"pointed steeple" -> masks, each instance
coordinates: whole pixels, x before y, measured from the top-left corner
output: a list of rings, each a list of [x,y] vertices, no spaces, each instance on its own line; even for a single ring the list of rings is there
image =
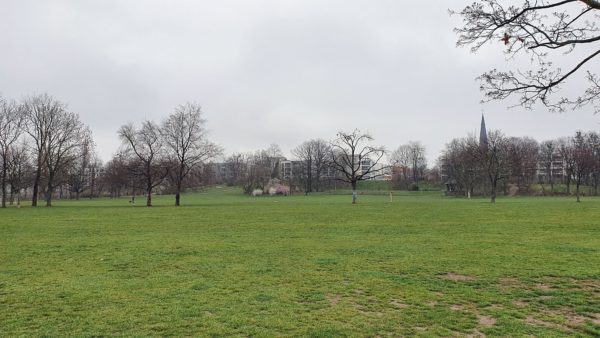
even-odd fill
[[[483,113],[482,114],[480,130],[480,136],[479,141],[481,149],[482,148],[487,149],[488,143],[487,129],[486,128],[485,121]]]

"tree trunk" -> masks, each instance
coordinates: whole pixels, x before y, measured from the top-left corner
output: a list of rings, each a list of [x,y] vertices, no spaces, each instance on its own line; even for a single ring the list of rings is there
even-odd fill
[[[1,181],[2,189],[2,197],[1,206],[2,208],[6,208],[6,201],[7,193],[6,189],[7,169],[8,168],[7,161],[7,152],[8,151],[4,152],[2,170],[2,183]]]
[[[567,187],[566,194],[569,195],[570,195],[570,186],[571,180],[569,175],[567,178],[566,185],[567,185],[566,189]]]
[[[151,188],[147,190],[147,198],[146,205],[147,207],[151,207],[152,205],[152,201]]]
[[[38,160],[38,164],[37,166],[36,173],[33,186],[32,195],[32,207],[37,207],[37,203],[39,191],[39,185],[41,177],[41,162],[42,161]]]
[[[53,178],[49,177],[48,182],[46,198],[46,207],[52,207],[52,196],[53,192],[52,179]]]
[[[579,179],[576,183],[576,200],[578,204],[580,201],[580,184]]]
[[[313,161],[309,160],[307,166],[307,190],[305,191],[309,192],[312,192],[312,162]]]
[[[356,190],[357,182],[353,182],[351,183],[352,187],[352,204],[356,204],[357,202],[357,194]]]
[[[95,184],[95,167],[92,167],[91,173],[90,188],[90,198],[91,200],[94,196]]]
[[[178,187],[175,197],[175,204],[176,206],[180,206],[180,192]]]
[[[497,180],[498,179],[490,177],[491,183],[491,203],[495,203],[497,194],[496,192],[497,188]]]

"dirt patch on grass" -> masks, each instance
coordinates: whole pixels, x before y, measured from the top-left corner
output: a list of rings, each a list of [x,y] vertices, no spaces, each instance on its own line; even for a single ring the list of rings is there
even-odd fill
[[[578,326],[585,323],[589,318],[580,315],[574,314],[569,314],[565,316],[568,322],[568,325],[571,326]]]
[[[518,279],[514,277],[502,277],[498,279],[500,283],[499,286],[500,289],[505,290],[525,287],[525,284]]]
[[[487,327],[491,327],[495,325],[497,321],[496,320],[495,318],[490,316],[480,315],[478,314],[477,316],[479,325],[481,325]]]
[[[486,336],[485,334],[476,329],[471,333],[466,335],[465,337],[470,338],[485,338]]]
[[[535,285],[535,288],[539,290],[546,291],[551,291],[553,290],[552,286],[549,285],[544,283],[539,283]]]
[[[450,310],[455,311],[462,311],[464,310],[464,306],[462,305],[455,304],[450,306]]]
[[[472,281],[476,280],[476,278],[472,276],[464,275],[453,273],[450,273],[452,272],[439,276],[444,279],[453,281],[457,282],[462,281]]]
[[[537,309],[536,314],[536,319],[532,314],[526,317],[525,322],[530,325],[542,326],[567,332],[571,332],[575,330],[578,330],[587,323],[592,323],[600,326],[600,314],[596,313],[588,313],[582,314],[578,313],[572,308],[563,306],[558,308],[547,308]],[[521,302],[526,305],[530,303]],[[544,319],[549,318],[550,320]]]
[[[583,324],[587,321],[593,322],[595,313],[588,316],[581,315],[576,313],[572,310],[568,308],[561,308],[556,310],[547,311],[543,312],[554,316],[563,316],[566,320],[566,325],[570,327],[575,327],[579,326]]]
[[[543,326],[564,331],[569,332],[573,331],[573,329],[578,327],[584,324],[588,321],[594,323],[594,318],[579,315],[569,311],[567,308],[562,310],[554,311],[548,311],[544,313],[548,315],[563,317],[565,318],[565,323],[558,323],[550,322],[539,319],[537,319],[530,315],[525,320],[526,324],[532,325]]]
[[[512,302],[513,305],[518,308],[524,308],[528,306],[529,304],[528,302],[520,300],[517,300]]]
[[[330,294],[326,295],[326,297],[327,300],[331,306],[336,306],[342,298],[342,296],[340,295],[331,295]]]
[[[583,290],[591,293],[597,296],[600,296],[600,280],[583,280],[581,281],[577,281],[576,284],[577,285]]]
[[[566,331],[572,331],[569,327],[562,325],[550,322],[549,322],[534,318],[532,315],[530,315],[526,317],[525,322],[526,324],[534,326],[542,326],[559,330]]]
[[[407,304],[403,303],[398,300],[395,299],[393,300],[389,303],[397,308],[402,309],[408,308],[410,306]]]
[[[366,305],[361,304],[357,303],[356,299],[352,298],[351,298],[350,302],[354,308],[359,314],[370,317],[381,317],[384,315],[381,311],[372,310],[369,305]],[[367,300],[367,304],[375,304],[375,302],[370,296]]]

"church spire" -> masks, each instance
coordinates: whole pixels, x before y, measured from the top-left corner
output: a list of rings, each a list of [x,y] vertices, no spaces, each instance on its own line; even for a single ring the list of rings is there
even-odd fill
[[[488,138],[487,131],[485,123],[485,121],[483,113],[482,114],[480,132],[480,137],[479,139],[480,147],[487,149],[488,143]]]

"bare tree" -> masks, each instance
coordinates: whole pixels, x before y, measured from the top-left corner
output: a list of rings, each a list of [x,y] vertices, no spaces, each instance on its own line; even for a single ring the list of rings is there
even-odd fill
[[[510,167],[509,144],[507,138],[499,131],[490,131],[488,134],[487,144],[480,144],[480,150],[479,154],[485,174],[489,180],[491,192],[491,202],[495,203],[497,195],[497,188],[499,180],[507,178],[510,172]]]
[[[44,151],[47,174],[46,207],[52,207],[52,196],[55,188],[58,184],[57,179],[60,175],[65,174],[67,169],[77,157],[77,150],[82,141],[91,138],[91,132],[83,124],[79,119],[79,115],[63,110],[61,110],[51,116],[47,136],[46,146]]]
[[[574,165],[573,170],[573,176],[576,186],[576,201],[580,203],[580,186],[589,174],[592,172],[594,164],[594,155],[593,150],[589,141],[589,136],[582,133],[583,132],[578,131],[573,138],[573,161]]]
[[[534,68],[527,70],[505,71],[492,70],[480,76],[481,88],[487,100],[501,100],[516,94],[521,105],[530,109],[535,103],[540,102],[553,110],[562,111],[569,107],[576,108],[591,104],[595,106],[596,113],[600,111],[600,79],[589,62],[600,55],[600,27],[597,23],[600,16],[600,0],[522,0],[520,6],[502,4],[500,0],[479,0],[461,10],[458,14],[462,17],[464,24],[455,30],[458,35],[457,46],[469,46],[474,53],[485,45],[495,42],[503,42],[508,59],[521,55],[529,55]],[[573,97],[553,97],[561,85],[582,73],[588,82],[588,87],[583,92]],[[565,70],[555,64],[565,63],[574,59],[574,63]]]
[[[418,182],[421,178],[426,168],[427,164],[425,156],[425,147],[419,141],[413,141],[408,144],[409,148],[409,157],[411,166],[412,178],[414,184],[418,186]]]
[[[399,146],[390,156],[390,162],[400,170],[400,175],[399,180],[405,183],[407,189],[409,189],[409,180],[412,184],[414,189],[418,189],[418,183],[423,176],[426,169],[427,164],[425,156],[425,146],[420,142],[416,141],[412,141],[407,144]]]
[[[465,138],[453,139],[450,143],[446,144],[446,147],[442,154],[441,161],[442,172],[447,176],[449,183],[456,184],[459,191],[463,192],[466,196],[470,196],[474,194],[475,187],[481,182],[481,166],[479,153],[480,149],[474,134]]]
[[[29,187],[32,182],[32,179],[34,170],[30,163],[28,150],[29,146],[24,139],[20,142],[12,145],[9,152],[9,164],[8,181],[11,187],[11,198],[10,203],[13,204],[14,197],[16,196],[17,202],[17,206],[20,206],[21,195],[21,191]]]
[[[377,166],[386,152],[384,147],[369,145],[374,139],[370,134],[362,133],[356,128],[352,133],[338,132],[337,137],[331,144],[330,160],[332,167],[341,174],[339,180],[350,184],[352,188],[352,202],[354,205],[357,201],[356,187],[359,181],[383,175],[383,168],[377,168]]]
[[[591,149],[593,158],[592,159],[592,164],[591,175],[593,180],[594,194],[596,197],[598,194],[598,187],[600,184],[600,135],[596,132],[589,132],[587,135],[587,141]]]
[[[539,161],[540,165],[544,168],[545,174],[547,181],[550,185],[551,191],[550,189],[551,194],[554,193],[554,164],[558,157],[557,150],[557,146],[556,141],[549,140],[541,143],[539,151]]]
[[[539,157],[539,145],[537,141],[529,137],[511,137],[507,139],[508,145],[511,178],[517,185],[521,189],[526,187],[534,181],[537,170],[537,166]]]
[[[84,133],[83,138],[77,146],[76,152],[76,156],[68,171],[68,182],[71,193],[75,194],[75,199],[79,200],[80,194],[84,192],[91,185],[92,179],[92,162],[94,158],[94,143],[91,137],[91,132]]]
[[[312,192],[313,188],[317,191],[321,191],[321,181],[329,165],[329,161],[328,161],[331,150],[329,143],[321,139],[313,139],[304,142],[292,150],[292,154],[302,162],[302,169],[301,178],[304,182],[305,188],[305,192]]]
[[[103,185],[101,179],[99,182],[99,178],[103,167],[103,164],[97,153],[93,153],[90,164],[89,171],[89,198],[91,199],[101,194]]]
[[[390,157],[390,162],[397,167],[399,167],[400,173],[400,181],[404,182],[407,190],[409,186],[409,178],[411,161],[410,158],[411,158],[410,154],[411,152],[409,144],[405,144],[400,146],[394,151],[392,153]]]
[[[129,172],[126,161],[123,154],[116,154],[111,160],[107,162],[101,175],[99,176],[98,181],[102,184],[108,187],[109,193],[111,198],[117,198],[121,196],[122,189],[126,189],[130,180],[129,177]]]
[[[312,145],[310,140],[304,142],[295,148],[291,151],[292,155],[299,159],[302,164],[302,181],[304,181],[304,189],[305,193],[311,193],[313,185],[312,178],[313,171],[314,153],[314,149]]]
[[[68,112],[65,104],[46,94],[41,94],[24,99],[24,107],[27,118],[27,132],[33,139],[36,152],[36,172],[34,180],[32,200],[32,206],[37,206],[39,187],[42,175],[42,170],[46,170],[46,206],[52,206],[52,195],[56,185],[55,181],[73,158],[73,151],[81,140],[84,128],[77,114]]]
[[[216,157],[222,153],[222,148],[207,139],[208,132],[205,127],[206,120],[202,118],[202,114],[201,107],[194,103],[187,103],[177,107],[174,113],[169,116],[163,123],[162,132],[164,141],[167,147],[175,158],[174,184],[175,188],[175,205],[180,206],[180,197],[184,180],[190,172],[206,161]]]
[[[43,171],[47,155],[47,145],[49,136],[55,116],[64,112],[66,108],[65,104],[55,99],[51,96],[47,94],[42,94],[29,97],[24,100],[24,107],[27,119],[26,128],[27,133],[32,137],[35,154],[35,174],[33,182],[32,199],[32,207],[37,206],[40,185]]]
[[[269,167],[270,179],[278,178],[280,173],[279,169],[281,161],[284,160],[283,154],[279,144],[271,143],[268,148],[262,151],[261,158],[264,164]]]
[[[565,176],[566,182],[566,194],[569,195],[571,194],[571,183],[575,168],[574,149],[573,138],[561,138],[557,140],[557,144],[558,152],[562,160],[563,164],[563,168]]]
[[[6,209],[7,191],[7,180],[9,168],[9,154],[11,147],[19,138],[24,122],[24,116],[20,106],[16,102],[12,101],[8,102],[0,97],[0,159],[2,160],[1,183],[2,196],[1,201],[1,207]]]
[[[248,160],[247,154],[239,153],[234,153],[226,158],[224,164],[221,175],[223,180],[226,184],[230,186],[243,184],[245,174],[247,170]]]
[[[153,189],[162,183],[169,171],[168,167],[161,163],[163,154],[162,139],[159,126],[150,121],[143,121],[141,129],[136,129],[133,124],[127,124],[122,126],[118,132],[122,142],[127,148],[127,151],[133,154],[134,159],[131,168],[135,176],[140,177],[143,181],[146,194],[146,206],[152,206],[152,193]]]
[[[326,141],[321,139],[314,139],[310,141],[312,149],[313,157],[314,183],[315,188],[317,192],[322,191],[322,179],[327,171],[331,164],[329,160],[330,158],[331,148],[330,144]]]

